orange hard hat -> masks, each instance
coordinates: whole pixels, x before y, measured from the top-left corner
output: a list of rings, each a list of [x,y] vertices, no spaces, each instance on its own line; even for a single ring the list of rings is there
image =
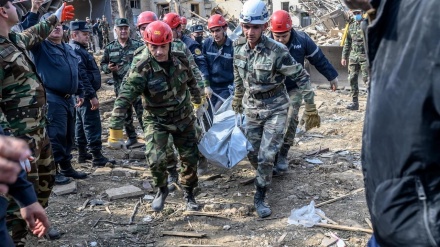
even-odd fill
[[[284,10],[276,10],[272,15],[270,21],[270,28],[272,32],[279,33],[290,31],[292,28],[292,20],[288,12]]]
[[[227,25],[227,23],[225,19],[222,15],[218,14],[214,14],[216,15],[212,15],[208,20],[208,29],[210,29],[216,27],[223,27],[223,26]]]
[[[181,19],[179,15],[175,13],[167,13],[163,18],[163,22],[164,22],[169,25],[171,29],[177,28],[181,23]]]
[[[172,31],[168,24],[164,22],[160,21],[155,21],[151,23],[150,23],[143,34],[143,38],[145,42],[155,45],[161,45],[169,43],[171,43],[173,39],[173,36]]]
[[[150,11],[144,11],[138,16],[137,21],[137,27],[138,27],[144,24],[148,24],[154,21],[157,21],[158,19],[157,15],[154,12]]]

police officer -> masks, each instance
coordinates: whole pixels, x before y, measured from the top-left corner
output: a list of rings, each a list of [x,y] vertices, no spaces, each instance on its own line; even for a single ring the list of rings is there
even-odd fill
[[[87,146],[93,155],[92,166],[105,166],[109,159],[102,155],[102,146],[101,135],[102,131],[97,92],[101,86],[101,77],[99,69],[92,55],[88,53],[86,49],[88,40],[90,39],[90,29],[85,21],[75,21],[70,23],[71,35],[72,39],[70,44],[80,59],[81,61],[79,66],[81,77],[85,90],[84,104],[77,108],[75,134],[76,140],[76,144],[78,148],[78,163],[82,163],[91,158],[87,151]],[[109,161],[113,163],[115,161]]]
[[[101,68],[103,72],[107,74],[112,73],[114,82],[114,89],[116,96],[118,96],[122,81],[122,80],[129,70],[133,57],[134,51],[143,45],[143,43],[137,40],[130,38],[130,31],[127,18],[117,18],[115,21],[115,30],[118,38],[106,46],[104,52],[101,62]],[[126,144],[127,148],[137,143],[137,136],[133,122],[133,108],[128,108],[127,113],[125,127],[126,133],[129,139]],[[133,104],[141,128],[143,128],[142,117],[142,104],[140,98]]]
[[[271,215],[271,209],[264,202],[267,190],[272,181],[272,172],[276,154],[282,145],[284,129],[287,118],[287,110],[289,106],[289,98],[284,83],[286,76],[291,77],[293,81],[297,83],[301,90],[308,86],[309,76],[302,66],[293,59],[285,46],[263,35],[263,31],[267,28],[267,23],[269,15],[265,3],[259,0],[250,0],[244,3],[239,20],[245,37],[241,37],[234,42],[234,80],[235,90],[232,107],[237,113],[245,113],[247,120],[245,128],[245,134],[255,150],[248,153],[248,158],[250,162],[257,171],[257,175],[255,180],[256,192],[254,198],[254,204],[259,217],[263,218]]]
[[[279,42],[287,46],[291,56],[304,67],[304,60],[307,59],[330,83],[332,90],[335,91],[338,83],[337,72],[319,48],[305,32],[294,30],[292,27],[292,20],[289,13],[283,10],[277,10],[272,14],[270,22],[270,37]],[[285,83],[290,99],[290,106],[288,112],[288,121],[284,138],[284,142],[277,156],[277,162],[275,168],[275,172],[287,171],[288,167],[288,162],[287,157],[288,151],[293,144],[298,124],[299,123],[298,114],[303,98],[302,94],[297,85],[290,77],[287,77]],[[306,105],[305,118],[306,130],[320,126],[320,119],[314,103],[314,95],[313,91],[308,91],[304,97]]]
[[[358,97],[359,93],[358,82],[358,76],[361,72],[363,82],[368,85],[368,67],[365,49],[364,34],[361,28],[362,15],[362,11],[358,9],[355,10],[352,10],[353,16],[350,20],[349,25],[347,36],[343,47],[341,63],[343,66],[347,66],[347,59],[349,60],[348,64],[349,76],[349,80],[351,88],[352,103],[347,106],[347,109],[352,110],[358,110],[359,108]]]
[[[0,124],[6,132],[25,141],[29,144],[34,159],[30,161],[31,170],[26,178],[33,183],[39,203],[44,207],[48,207],[48,202],[54,183],[55,167],[49,138],[46,131],[46,94],[42,82],[35,69],[33,62],[24,51],[36,45],[47,37],[58,23],[72,17],[73,13],[69,12],[70,5],[65,10],[63,4],[54,15],[25,31],[21,35],[10,31],[12,26],[19,21],[16,9],[12,2],[7,0],[0,0],[0,6],[3,12],[0,16],[0,58],[0,83],[3,89],[0,101]],[[7,217],[8,223],[8,228],[11,232],[15,244],[22,244],[27,235],[26,222],[19,215],[19,206],[14,200],[10,200]]]
[[[165,199],[169,192],[167,187],[166,160],[165,147],[168,142],[168,136],[172,135],[175,147],[179,150],[182,168],[180,169],[181,183],[184,189],[184,196],[188,210],[197,210],[198,206],[194,197],[193,190],[197,185],[198,178],[196,173],[198,156],[196,132],[194,124],[193,105],[197,110],[200,106],[201,100],[199,88],[190,68],[189,62],[184,50],[180,51],[170,48],[174,45],[172,31],[168,25],[160,21],[156,21],[149,24],[143,36],[147,46],[143,49],[139,49],[135,55],[131,69],[123,84],[120,94],[115,102],[110,124],[109,146],[120,149],[124,144],[122,140],[122,129],[125,112],[138,97],[142,94],[145,110],[144,117],[145,121],[146,157],[153,176],[154,187],[159,187],[158,193],[152,203],[153,210],[158,211],[163,210]]]
[[[66,178],[60,175],[81,179],[88,177],[85,173],[76,171],[72,166],[71,161],[72,157],[71,152],[74,143],[75,123],[74,113],[75,107],[79,107],[83,104],[84,98],[83,84],[79,79],[79,60],[71,47],[62,41],[64,32],[61,25],[57,25],[46,40],[31,49],[38,73],[42,80],[46,91],[49,109],[47,114],[49,122],[48,128],[48,132],[53,150],[55,163],[60,166],[60,172],[56,177],[56,183],[60,184],[67,183]]]
[[[198,24],[191,27],[191,38],[196,41],[202,46],[203,45],[203,41],[204,37],[203,38],[204,31],[203,26]]]
[[[202,53],[206,58],[208,65],[210,87],[205,87],[205,93],[210,98],[212,94],[212,91],[224,99],[228,98],[230,94],[229,86],[233,85],[234,76],[233,71],[233,49],[232,40],[226,35],[227,23],[223,16],[216,14],[208,18],[208,28],[212,36],[207,38],[204,42],[202,48]],[[211,100],[214,107],[214,111],[219,108],[222,102],[215,96],[211,98]]]

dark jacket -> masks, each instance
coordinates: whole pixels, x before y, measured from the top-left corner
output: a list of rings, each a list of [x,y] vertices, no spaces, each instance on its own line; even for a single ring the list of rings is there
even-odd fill
[[[88,52],[84,46],[77,42],[72,40],[69,44],[73,49],[77,55],[80,60],[79,67],[80,73],[80,79],[84,87],[85,99],[89,100],[95,97],[97,97],[96,93],[101,87],[101,76],[100,71],[93,56]]]
[[[199,69],[202,74],[204,80],[208,80],[209,76],[209,72],[207,63],[205,58],[202,53],[202,50],[200,44],[188,36],[187,35],[183,35],[181,39],[185,44],[192,54],[193,54],[195,62],[197,65]]]
[[[306,59],[329,81],[334,79],[339,75],[335,69],[328,60],[320,49],[314,42],[305,32],[299,31],[292,29],[290,39],[286,45],[288,48],[291,55],[296,61],[304,66],[304,60]],[[288,78],[287,77],[285,83],[288,91],[290,91],[297,88],[297,85]],[[271,33],[271,39],[273,36]]]
[[[372,66],[371,83],[366,112],[363,133],[362,159],[367,203],[370,213],[376,239],[381,247],[403,247],[440,246],[440,76],[440,26],[438,22],[440,18],[440,0],[416,0],[412,1],[396,0],[381,0],[379,6],[375,6],[378,10],[377,18],[368,29],[367,37],[369,61]]]
[[[24,30],[35,25],[39,22],[39,17],[38,13],[34,13],[29,11],[27,14],[22,17],[22,20],[21,25],[23,29]]]
[[[68,44],[63,43],[58,45],[53,43],[48,40],[45,40],[31,50],[34,57],[34,61],[37,68],[37,71],[43,81],[44,86],[47,92],[60,95],[67,94],[71,95],[75,94],[81,97],[84,97],[83,86],[78,76],[79,71],[78,67],[79,61],[76,54]]]
[[[208,66],[209,73],[209,77],[207,78],[210,82],[211,87],[226,87],[233,84],[234,77],[233,70],[233,56],[234,54],[232,41],[227,37],[225,44],[219,49],[212,37],[208,37],[204,42],[202,48],[202,52],[206,59]]]

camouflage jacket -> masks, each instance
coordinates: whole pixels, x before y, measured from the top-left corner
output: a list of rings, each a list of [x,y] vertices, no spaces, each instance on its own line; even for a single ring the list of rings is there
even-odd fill
[[[123,77],[126,75],[130,68],[131,63],[133,59],[133,55],[136,49],[137,49],[145,44],[140,41],[129,38],[126,43],[125,47],[122,47],[118,40],[114,40],[107,45],[104,50],[104,54],[101,60],[101,69],[105,74],[113,73],[113,79],[118,83],[122,82]],[[119,67],[119,70],[115,72],[111,72],[108,66],[110,62],[116,63]]]
[[[269,38],[262,36],[259,44],[253,49],[251,49],[243,36],[234,41],[234,75],[235,97],[243,97],[243,104],[246,114],[252,114],[257,113],[263,118],[272,112],[288,108],[289,104],[289,98],[286,91],[284,83],[287,75],[300,87],[300,91],[310,86],[308,73],[304,70],[302,66],[294,60],[285,46]],[[279,96],[275,96],[265,99],[258,99],[257,95],[266,94],[269,92],[278,92]]]
[[[207,80],[203,80],[201,72],[198,67],[195,61],[194,57],[189,49],[182,40],[178,39],[174,39],[173,41],[174,45],[170,48],[174,51],[181,52],[179,51],[184,51],[186,55],[189,62],[190,66],[191,69],[199,87],[202,88],[206,86],[209,86],[209,84],[206,85]]]
[[[342,58],[345,59],[349,59],[354,62],[361,62],[366,61],[366,56],[364,42],[364,34],[361,28],[361,22],[353,20],[352,20],[349,25],[348,33],[344,45],[342,53]]]
[[[162,67],[154,58],[146,47],[137,50],[129,73],[124,79],[120,93],[114,104],[112,115],[110,122],[110,128],[115,129],[122,129],[124,123],[125,115],[127,110],[138,96],[142,94],[142,99],[144,110],[144,116],[150,116],[156,119],[158,123],[175,125],[182,130],[194,120],[192,103],[201,104],[201,99],[200,92],[189,65],[188,57],[185,50],[178,50],[180,44],[172,41],[169,67],[168,71]]]
[[[0,124],[5,130],[9,130],[15,136],[19,136],[33,131],[36,129],[45,127],[46,123],[46,99],[45,90],[41,79],[37,74],[35,66],[29,56],[27,51],[44,40],[58,23],[56,16],[52,15],[46,20],[28,29],[21,33],[10,32],[8,38],[0,36],[0,116]]]
[[[103,35],[105,35],[109,33],[110,27],[107,21],[101,21],[99,25],[98,26],[98,27],[101,31]]]

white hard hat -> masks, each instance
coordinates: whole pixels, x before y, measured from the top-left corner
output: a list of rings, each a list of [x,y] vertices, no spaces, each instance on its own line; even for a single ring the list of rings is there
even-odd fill
[[[248,1],[244,3],[242,10],[240,14],[239,21],[240,23],[259,24],[264,24],[268,21],[269,17],[269,14],[266,5],[263,1],[259,0],[248,0]]]

